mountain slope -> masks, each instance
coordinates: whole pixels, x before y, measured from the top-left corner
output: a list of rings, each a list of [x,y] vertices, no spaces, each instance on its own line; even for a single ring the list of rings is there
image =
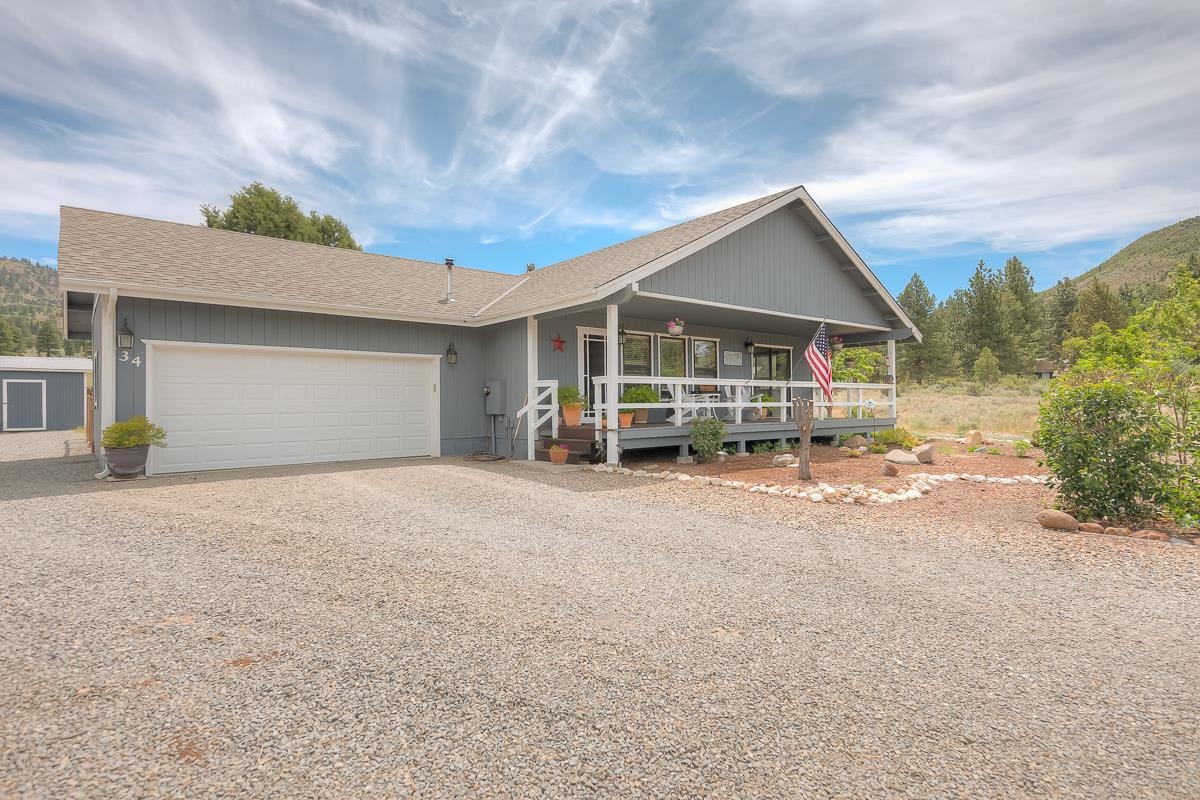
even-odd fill
[[[1104,262],[1076,278],[1077,285],[1081,286],[1098,279],[1115,290],[1124,285],[1135,286],[1160,282],[1181,262],[1186,262],[1191,254],[1200,258],[1200,215],[1176,223],[1144,235],[1116,253]]]
[[[60,302],[57,273],[54,269],[23,259],[0,258],[0,315],[12,318],[32,319],[38,321],[56,316],[59,312]]]

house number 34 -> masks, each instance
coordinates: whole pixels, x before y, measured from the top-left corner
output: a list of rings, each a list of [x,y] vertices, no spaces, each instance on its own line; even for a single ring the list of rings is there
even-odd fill
[[[120,352],[119,361],[132,363],[131,364],[136,367],[140,367],[142,364],[142,359],[140,355],[131,357],[129,350],[121,350]]]

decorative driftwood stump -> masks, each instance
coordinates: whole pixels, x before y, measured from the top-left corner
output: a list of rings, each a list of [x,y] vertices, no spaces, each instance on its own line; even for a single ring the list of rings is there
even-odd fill
[[[813,414],[814,404],[812,400],[797,397],[792,399],[793,414],[800,436],[800,446],[798,460],[799,478],[803,480],[811,480],[810,452],[813,427]]]

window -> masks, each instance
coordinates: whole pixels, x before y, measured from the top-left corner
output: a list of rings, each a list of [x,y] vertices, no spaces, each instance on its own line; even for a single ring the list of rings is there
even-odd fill
[[[692,339],[693,376],[699,378],[707,378],[716,379],[718,375],[718,358],[717,354],[718,342],[714,340],[702,339]]]
[[[753,355],[753,377],[757,380],[787,381],[791,379],[791,350],[787,348],[767,347],[755,345]]]
[[[627,334],[622,349],[622,374],[627,375],[648,376],[652,374],[651,344],[651,336],[640,334]]]
[[[667,337],[659,338],[659,375],[663,377],[686,377],[687,371],[685,338]]]

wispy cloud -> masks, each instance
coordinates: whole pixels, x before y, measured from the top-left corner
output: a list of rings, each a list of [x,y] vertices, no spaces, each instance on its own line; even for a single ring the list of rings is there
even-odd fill
[[[290,0],[249,4],[94,0],[64,13],[52,4],[19,0],[0,5],[0,232],[52,240],[61,202],[198,222],[198,206],[259,178],[346,220],[365,242],[395,242],[408,229],[457,230],[491,246],[595,228],[621,233],[649,230],[801,182],[857,239],[882,251],[920,251],[980,240],[1001,248],[1047,248],[1137,231],[1200,212],[1200,104],[1195,103],[1195,75],[1200,74],[1200,6],[1167,0],[1138,4],[1005,0],[984,6],[923,0],[832,5],[811,0],[652,3],[629,0],[515,0],[503,4]]]

